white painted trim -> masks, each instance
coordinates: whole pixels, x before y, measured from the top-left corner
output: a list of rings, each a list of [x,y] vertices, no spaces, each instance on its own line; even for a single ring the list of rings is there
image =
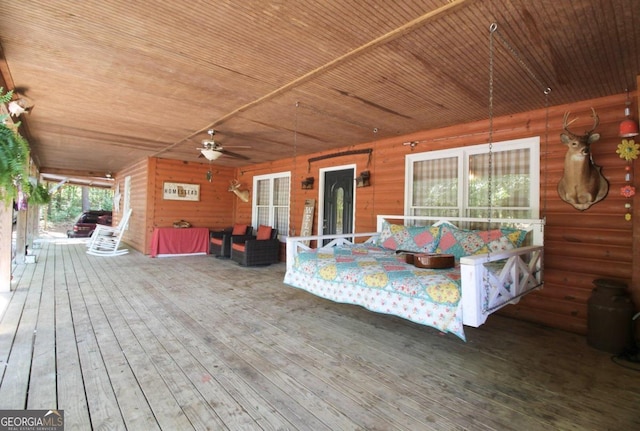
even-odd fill
[[[458,178],[468,172],[468,159],[470,155],[489,153],[489,144],[477,144],[479,145],[409,154],[405,156],[405,181],[404,214],[409,215],[412,189],[411,184],[413,180],[413,166],[415,162],[450,157],[458,157]],[[530,201],[531,217],[536,218],[540,216],[540,170],[541,166],[540,153],[540,135],[524,138],[492,143],[492,151],[496,152],[526,148],[530,150],[531,167],[530,172],[530,184],[539,186],[530,188]],[[464,204],[468,191],[468,184],[466,180],[458,190],[458,201]]]
[[[263,180],[270,180],[270,201],[269,206],[273,209],[273,197],[272,193],[273,189],[273,180],[277,178],[288,178],[289,182],[289,190],[287,218],[287,232],[278,232],[278,236],[283,238],[289,235],[291,227],[291,207],[292,201],[291,196],[292,192],[291,171],[284,171],[282,172],[253,176],[252,193],[252,225],[255,230],[258,226],[257,219],[257,212],[256,208],[257,202],[257,182]],[[273,218],[273,212],[270,210],[269,219],[269,225],[274,227],[275,221]]]

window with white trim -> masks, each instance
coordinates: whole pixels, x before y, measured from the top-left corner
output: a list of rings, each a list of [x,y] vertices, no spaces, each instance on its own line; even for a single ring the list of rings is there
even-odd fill
[[[522,139],[493,143],[490,158],[488,144],[414,154],[406,156],[405,201],[405,214],[420,216],[468,217],[489,218],[489,180],[491,180],[491,218],[539,218],[540,176],[540,137]],[[490,160],[492,168],[490,177],[489,172]]]
[[[274,227],[278,232],[278,236],[287,236],[289,231],[290,174],[290,172],[279,173],[257,176],[253,178],[253,191],[254,189],[252,223],[255,228],[262,224]]]

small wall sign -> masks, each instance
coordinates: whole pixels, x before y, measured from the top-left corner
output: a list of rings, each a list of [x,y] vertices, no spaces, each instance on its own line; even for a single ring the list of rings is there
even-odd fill
[[[200,185],[198,184],[175,183],[169,182],[163,182],[163,199],[166,200],[197,201],[201,200],[200,199]]]
[[[315,208],[315,199],[305,199],[305,205],[303,215],[302,225],[301,229],[300,236],[308,236],[312,235],[313,219]],[[311,241],[308,240],[303,241],[303,243],[308,246]]]

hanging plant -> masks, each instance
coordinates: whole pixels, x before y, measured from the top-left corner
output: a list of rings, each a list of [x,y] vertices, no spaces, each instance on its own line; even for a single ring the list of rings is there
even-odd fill
[[[9,204],[18,198],[19,191],[24,190],[29,196],[28,201],[35,203],[40,203],[31,199],[41,200],[45,198],[43,194],[43,190],[39,190],[39,186],[32,186],[28,180],[29,166],[29,147],[27,142],[17,131],[17,126],[15,130],[4,124],[8,116],[5,114],[0,116],[0,201]],[[3,89],[0,86],[0,103],[7,103],[12,98],[12,91],[2,94]]]
[[[40,183],[36,185],[29,183],[28,199],[28,203],[36,205],[44,205],[48,204],[51,200],[51,196],[48,189],[44,184]]]

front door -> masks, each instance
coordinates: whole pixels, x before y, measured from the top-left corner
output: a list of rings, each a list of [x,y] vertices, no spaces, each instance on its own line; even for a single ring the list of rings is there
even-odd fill
[[[354,201],[353,197],[354,185],[354,169],[347,169],[325,172],[324,177],[324,192],[323,231],[323,235],[353,233],[353,209]]]

